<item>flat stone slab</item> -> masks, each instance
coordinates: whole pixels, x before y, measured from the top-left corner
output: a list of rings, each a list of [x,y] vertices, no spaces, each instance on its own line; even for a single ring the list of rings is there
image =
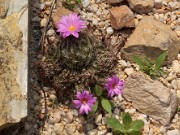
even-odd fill
[[[28,45],[28,0],[23,0],[23,2],[20,0],[11,0],[10,2],[7,0],[0,0],[1,4],[0,9],[0,16],[5,16],[0,19],[0,75],[0,128],[6,125],[19,122],[23,118],[27,116],[27,92],[28,60],[28,55],[27,51]]]

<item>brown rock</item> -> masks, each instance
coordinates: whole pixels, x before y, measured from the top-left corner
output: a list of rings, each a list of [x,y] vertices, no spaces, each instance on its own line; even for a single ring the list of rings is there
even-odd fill
[[[68,14],[73,13],[71,11],[63,7],[59,7],[55,13],[53,13],[51,19],[52,17],[52,21],[55,28],[56,27],[57,29],[57,24],[60,20],[62,16],[66,15],[70,15]]]
[[[177,101],[178,99],[176,93],[171,91],[170,89],[166,87],[161,83],[158,81],[151,80],[149,76],[143,73],[137,73],[137,72],[132,74],[126,79],[125,83],[125,87],[123,96],[129,101],[132,101],[133,106],[138,110],[141,112],[142,112],[158,121],[162,124],[164,125],[168,125],[173,117],[177,109],[178,104]]]
[[[107,3],[110,4],[116,4],[121,2],[125,0],[107,0]]]
[[[124,47],[122,48],[121,53],[123,59],[127,61],[133,61],[132,58],[132,54],[136,55],[142,58],[147,57],[152,60],[158,59],[157,58],[158,56],[165,51],[169,51],[168,52],[166,60],[167,63],[171,63],[176,57],[178,53],[179,51],[180,53],[180,40],[177,36],[176,33],[171,30],[170,26],[164,24],[160,22],[155,20],[154,18],[146,16],[145,15],[138,25],[133,33],[127,41]]]
[[[130,6],[131,9],[137,12],[142,14],[145,13],[145,14],[151,12],[154,6],[154,0],[128,0],[128,2]]]
[[[117,30],[122,28],[125,27],[135,27],[135,24],[133,12],[125,5],[118,7],[114,7],[110,9],[110,16],[111,26]]]

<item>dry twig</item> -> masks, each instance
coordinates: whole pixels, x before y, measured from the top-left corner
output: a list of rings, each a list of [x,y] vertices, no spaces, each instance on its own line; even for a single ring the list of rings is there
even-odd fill
[[[43,57],[44,55],[44,46],[45,38],[47,31],[50,20],[54,7],[54,6],[56,2],[56,0],[53,0],[50,11],[47,22],[46,23],[44,31],[39,42],[39,46],[38,44],[39,48],[38,46],[39,49],[41,46]]]
[[[41,46],[42,52],[43,57],[45,55],[44,52],[44,44],[45,38],[47,31],[50,20],[54,7],[54,6],[56,2],[56,0],[53,0],[51,7],[49,17],[48,15],[48,19],[46,23],[45,28],[40,40],[38,45],[39,47],[37,48],[40,48]],[[41,91],[42,89],[44,97],[45,103],[45,115],[43,119],[43,128],[44,126],[44,125],[48,117],[48,112],[47,103],[46,94],[44,88],[44,78],[41,71],[39,73],[41,82],[40,83]]]

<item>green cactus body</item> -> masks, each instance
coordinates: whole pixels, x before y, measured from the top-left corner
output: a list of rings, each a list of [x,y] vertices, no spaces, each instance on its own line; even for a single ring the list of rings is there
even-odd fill
[[[90,65],[95,58],[96,55],[95,44],[92,37],[90,37],[90,35],[85,34],[81,34],[79,38],[74,38],[76,37],[71,36],[65,39],[60,40],[59,47],[60,51],[59,62],[61,66],[61,67],[66,68],[72,70],[81,70],[85,68]]]

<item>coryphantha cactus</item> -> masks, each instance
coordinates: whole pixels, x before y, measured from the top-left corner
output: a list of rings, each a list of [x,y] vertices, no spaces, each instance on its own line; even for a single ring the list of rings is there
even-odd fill
[[[59,29],[56,31],[61,33],[58,36],[59,41],[53,44],[49,45],[45,60],[42,64],[42,68],[45,76],[51,83],[56,90],[58,94],[59,100],[65,97],[67,98],[74,95],[70,94],[70,90],[76,92],[77,89],[83,89],[94,88],[95,84],[104,85],[106,77],[110,75],[110,74],[114,74],[113,68],[116,63],[116,61],[107,48],[109,48],[106,45],[99,41],[91,34],[86,31],[79,33],[81,29],[86,27],[83,21],[75,14],[71,14],[68,16],[62,17],[62,20],[58,24]]]

